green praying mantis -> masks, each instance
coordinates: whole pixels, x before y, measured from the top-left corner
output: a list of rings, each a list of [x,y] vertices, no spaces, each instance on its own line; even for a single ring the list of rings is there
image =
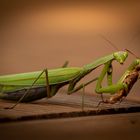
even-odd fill
[[[11,100],[17,101],[17,103],[13,106],[9,108],[14,108],[18,103],[23,102],[28,102],[40,99],[45,97],[49,98],[54,96],[62,86],[68,85],[68,87],[67,94],[71,94],[85,87],[93,82],[97,81],[96,86],[95,92],[102,95],[104,93],[108,93],[113,95],[109,98],[110,99],[104,100],[102,99],[101,103],[108,103],[113,104],[119,101],[120,101],[127,96],[130,91],[132,87],[138,79],[139,78],[140,66],[140,59],[136,58],[130,65],[116,84],[113,84],[112,79],[112,75],[113,71],[112,62],[115,61],[119,63],[119,64],[123,64],[127,58],[129,53],[133,54],[128,50],[124,50],[126,51],[118,51],[106,56],[100,58],[96,60],[89,64],[87,64],[82,67],[68,67],[68,62],[67,62],[60,68],[50,70],[44,69],[43,71],[31,72],[27,73],[15,74],[0,76],[0,99]],[[89,81],[78,86],[75,85],[83,78],[97,68],[101,66],[102,65],[104,65],[103,69],[98,77],[95,77]],[[107,79],[107,86],[103,87],[102,85],[102,81],[103,81],[106,75]]]

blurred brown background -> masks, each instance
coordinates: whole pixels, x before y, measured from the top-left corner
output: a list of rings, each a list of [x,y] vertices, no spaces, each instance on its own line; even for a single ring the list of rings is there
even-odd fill
[[[13,0],[2,0],[0,6],[0,75],[41,70],[47,67],[48,69],[60,67],[66,59],[70,61],[70,66],[76,66],[80,67],[95,60],[96,59],[114,52],[114,48],[99,36],[98,34],[102,34],[117,45],[120,50],[122,50],[126,48],[131,50],[139,56],[140,56],[139,40],[139,36],[135,35],[139,32],[140,23],[139,14],[140,3],[137,1],[119,1],[115,2],[110,0],[98,1],[77,1],[79,0],[72,1],[60,0],[56,1],[52,0],[48,1],[38,0],[30,1],[19,0],[21,1]],[[133,61],[134,57],[130,55],[123,67],[114,62],[114,83],[119,78],[131,62]],[[139,86],[140,82],[137,82],[128,97],[140,101]],[[96,70],[82,82],[87,80],[100,74],[102,66]],[[95,87],[94,83],[86,88],[86,92],[93,94]]]

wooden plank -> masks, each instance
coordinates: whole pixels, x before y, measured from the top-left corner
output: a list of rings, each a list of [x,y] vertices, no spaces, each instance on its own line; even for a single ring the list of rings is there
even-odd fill
[[[140,113],[128,113],[126,114],[106,115],[96,116],[82,117],[70,118],[47,120],[27,121],[15,123],[5,123],[0,125],[0,136],[1,140],[14,140],[18,139],[23,140],[28,139],[39,140],[37,139],[46,140],[77,140],[108,140],[136,140],[140,138],[140,132],[139,134],[140,126]]]
[[[45,119],[61,118],[68,117],[87,116],[91,115],[108,114],[120,113],[131,112],[139,112],[140,110],[140,103],[137,103],[133,101],[124,100],[122,103],[115,104],[113,105],[107,104],[103,104],[99,107],[97,109],[97,105],[100,99],[99,96],[92,95],[86,94],[85,97],[84,106],[84,110],[82,110],[81,105],[82,101],[82,97],[80,93],[77,94],[67,95],[62,92],[63,93],[59,93],[55,96],[49,99],[44,99],[30,103],[21,103],[15,108],[11,110],[6,110],[2,108],[7,107],[12,105],[15,103],[8,101],[0,100],[0,122],[16,121],[23,120]]]

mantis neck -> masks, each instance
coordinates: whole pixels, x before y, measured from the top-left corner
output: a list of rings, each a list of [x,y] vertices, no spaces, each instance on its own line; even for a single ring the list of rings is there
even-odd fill
[[[96,60],[93,62],[89,64],[85,65],[84,66],[83,68],[88,71],[94,70],[96,68],[108,62],[108,61],[112,61],[114,59],[114,55],[112,54],[107,56],[106,56]]]

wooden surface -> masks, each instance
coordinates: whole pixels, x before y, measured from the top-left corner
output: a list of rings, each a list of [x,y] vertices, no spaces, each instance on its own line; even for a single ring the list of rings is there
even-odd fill
[[[140,113],[129,113],[125,114],[107,115],[94,116],[84,117],[68,118],[58,119],[48,120],[28,121],[12,123],[8,123],[0,124],[0,136],[1,140],[23,140],[27,139],[40,140],[38,139],[45,140],[56,140],[54,139],[61,140],[136,140],[140,138]]]
[[[82,110],[82,96],[79,92],[78,94],[67,95],[62,92],[63,93],[59,93],[55,96],[49,99],[44,99],[30,103],[22,103],[18,104],[15,109],[10,110],[6,110],[2,108],[7,107],[14,105],[14,102],[0,100],[0,121],[1,123],[5,122],[18,121],[32,120],[47,119],[66,118],[84,116],[89,116],[107,114],[127,113],[134,112],[140,112],[140,103],[139,103],[132,101],[125,100],[121,103],[116,104],[112,105],[106,104],[102,104],[97,109],[97,105],[100,100],[100,96],[90,95],[86,95],[84,99],[84,110]]]
[[[13,102],[0,100],[0,138],[3,140],[15,140],[20,138],[20,140],[29,139],[37,140],[40,139],[55,140],[53,139],[62,140],[72,140],[70,139],[77,140],[91,140],[95,139],[102,140],[118,140],[125,139],[129,140],[134,139],[140,139],[140,132],[139,134],[140,127],[140,104],[133,101],[124,100],[121,104],[109,105],[102,104],[99,108],[96,107],[100,99],[100,96],[88,95],[85,96],[85,101],[84,112],[81,108],[81,103],[82,97],[80,93],[78,94],[67,95],[62,93],[59,93],[54,97],[50,99],[44,99],[34,102],[26,104],[24,103],[18,105],[15,109],[11,110],[4,110],[3,108],[13,105]]]

